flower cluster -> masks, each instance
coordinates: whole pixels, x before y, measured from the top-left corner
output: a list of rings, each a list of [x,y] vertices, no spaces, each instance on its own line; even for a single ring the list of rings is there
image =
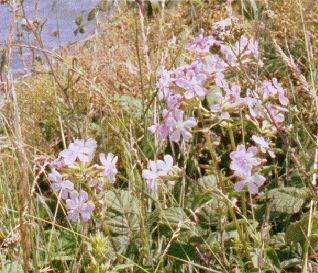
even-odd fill
[[[212,96],[215,102],[211,107],[212,114],[220,114],[221,119],[230,119],[230,112],[236,113],[247,105],[241,93],[241,87],[237,84],[230,84],[226,81],[224,73],[229,70],[244,64],[253,64],[261,65],[257,42],[242,35],[239,40],[233,44],[227,44],[226,37],[230,34],[232,24],[238,21],[234,18],[229,18],[213,24],[211,32],[204,36],[204,31],[202,30],[198,37],[186,46],[186,49],[194,51],[201,55],[191,63],[182,65],[174,69],[162,71],[157,85],[158,91],[158,99],[166,103],[166,107],[162,112],[162,122],[152,125],[149,129],[152,133],[156,133],[162,141],[168,138],[175,142],[179,142],[182,137],[186,141],[191,140],[191,133],[188,129],[198,125],[194,116],[189,119],[185,119],[185,109],[193,109],[198,108],[209,92],[209,87],[213,82],[221,89]],[[219,50],[218,54],[210,54],[210,48],[216,46]]]
[[[256,90],[247,90],[247,97],[245,98],[245,102],[248,108],[249,112],[246,116],[256,127],[261,128],[262,133],[267,134],[275,134],[278,130],[282,129],[283,123],[285,119],[285,113],[288,112],[287,106],[289,101],[285,94],[285,91],[282,87],[278,82],[276,78],[273,78],[271,81],[265,80],[261,82]]]
[[[149,127],[149,131],[158,135],[161,141],[168,139],[177,143],[182,139],[187,142],[192,138],[191,128],[208,123],[212,120],[221,125],[240,121],[243,116],[254,125],[259,135],[252,135],[252,141],[256,144],[246,149],[243,145],[239,145],[230,155],[231,161],[230,167],[234,172],[235,177],[241,180],[235,184],[235,190],[240,191],[246,183],[250,193],[258,193],[258,187],[264,183],[265,178],[255,171],[266,161],[257,157],[258,154],[267,155],[274,159],[275,155],[271,149],[272,143],[269,137],[273,137],[277,132],[283,128],[288,104],[288,99],[283,88],[276,78],[269,80],[260,80],[251,78],[247,71],[251,71],[256,66],[262,68],[263,64],[259,51],[257,41],[244,35],[237,36],[239,32],[234,31],[238,20],[234,18],[228,18],[219,22],[214,23],[210,31],[201,30],[198,36],[193,39],[185,48],[195,53],[195,57],[192,62],[169,70],[163,70],[157,84],[158,98],[165,107],[162,112],[162,117],[159,122]],[[150,170],[144,170],[143,177],[148,181],[149,188],[156,188],[158,178],[162,171],[155,161],[151,161]],[[241,79],[237,78],[235,82],[231,82],[234,74],[238,72],[247,77]],[[198,110],[202,115],[186,117],[189,113],[195,114]],[[205,105],[209,106],[206,110]]]
[[[98,186],[96,188],[101,189],[108,183],[114,183],[117,172],[116,164],[118,157],[110,153],[106,157],[105,154],[100,154],[99,157],[101,165],[91,165],[97,146],[97,142],[91,138],[87,140],[77,139],[72,143],[67,148],[60,152],[57,158],[50,164],[52,171],[48,174],[48,178],[51,183],[51,188],[61,199],[65,201],[68,217],[70,221],[76,221],[81,220],[85,222],[91,218],[91,213],[95,210],[95,205],[93,201],[89,201],[89,195],[92,191],[92,187]]]
[[[197,123],[194,117],[190,117],[189,119],[184,120],[184,111],[176,110],[172,112],[168,112],[168,110],[163,110],[163,123],[158,125],[159,124],[152,125],[149,129],[150,132],[157,132],[161,140],[163,140],[170,136],[170,139],[175,142],[179,142],[181,136],[186,141],[190,140],[192,136],[188,129],[197,125]]]
[[[241,179],[240,181],[235,183],[234,188],[238,191],[242,190],[245,184],[248,186],[248,191],[253,194],[257,193],[259,188],[265,181],[265,177],[257,173],[254,173],[254,168],[261,165],[265,161],[255,156],[258,154],[258,150],[254,145],[246,149],[243,144],[237,145],[236,151],[231,152],[230,156],[231,160],[230,167],[233,170],[236,177]]]
[[[170,186],[174,185],[174,181],[169,179],[173,178],[174,173],[173,171],[177,168],[173,166],[173,159],[171,155],[165,155],[163,160],[161,160],[149,161],[149,164],[148,169],[144,169],[142,172],[142,176],[145,180],[146,178],[147,188],[153,192],[157,192],[158,185],[158,181],[161,180],[167,180],[167,184]]]
[[[224,78],[224,76],[222,73],[217,74],[215,82],[217,87],[220,87],[217,91],[213,93],[213,100],[215,103],[211,104],[210,111],[215,114],[219,114],[221,119],[231,119],[230,113],[235,113],[239,112],[239,110],[243,109],[245,105],[244,100],[241,96],[241,90],[240,86],[234,83],[230,86]]]

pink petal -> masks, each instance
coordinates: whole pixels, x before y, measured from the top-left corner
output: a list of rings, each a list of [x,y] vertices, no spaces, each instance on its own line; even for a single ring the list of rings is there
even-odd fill
[[[78,208],[77,207],[74,201],[70,199],[67,199],[66,202],[66,208],[70,210],[74,210]]]
[[[197,123],[194,117],[189,118],[188,120],[184,121],[183,126],[187,128],[190,127],[194,127],[198,124]]]
[[[166,155],[164,156],[164,160],[166,163],[167,167],[172,167],[173,165],[173,159],[171,155]]]
[[[258,193],[258,189],[257,185],[253,183],[249,183],[248,186],[248,192],[252,193],[250,194],[254,194]]]
[[[177,130],[173,132],[170,137],[171,141],[178,142],[180,139],[180,132],[181,131]]]
[[[243,189],[244,185],[244,183],[242,182],[237,182],[236,184],[235,182],[234,189],[239,192],[240,191]]]
[[[150,179],[148,180],[152,179],[156,179],[157,178],[157,174],[149,170],[143,170],[142,173],[142,177],[145,179]]]

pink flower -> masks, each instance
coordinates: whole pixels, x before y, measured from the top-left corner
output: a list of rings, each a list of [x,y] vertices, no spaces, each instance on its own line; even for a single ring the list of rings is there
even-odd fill
[[[171,112],[172,112],[176,109],[179,109],[180,107],[181,102],[184,100],[183,96],[177,93],[174,94],[169,96],[168,96],[166,100],[167,105],[167,109]]]
[[[258,188],[264,183],[265,179],[262,175],[256,174],[252,174],[253,168],[262,164],[265,160],[256,157],[258,151],[256,147],[254,146],[249,147],[246,151],[245,146],[241,144],[237,146],[236,151],[233,151],[230,155],[231,160],[230,167],[234,172],[235,176],[241,179],[240,181],[235,183],[234,187],[236,191],[241,191],[246,183],[248,186],[248,191],[252,194],[258,193]]]
[[[258,151],[256,147],[252,146],[250,147],[246,150],[243,144],[241,144],[237,146],[236,151],[231,152],[230,156],[231,160],[230,167],[234,172],[234,175],[238,177],[244,178],[248,172],[249,173],[250,173],[253,167],[261,165],[261,164],[265,161],[261,159],[256,157]]]
[[[225,91],[225,99],[228,104],[230,104],[229,108],[242,108],[242,107],[244,104],[244,99],[240,97],[241,93],[241,89],[240,86],[236,84],[232,84],[231,87],[232,88],[226,88]]]
[[[248,97],[244,98],[244,101],[247,106],[249,110],[250,115],[254,118],[264,118],[264,111],[263,107],[260,103],[259,100],[252,97],[246,96]]]
[[[268,116],[268,120],[277,124],[284,122],[285,118],[285,115],[281,112],[286,111],[288,111],[284,108],[282,108],[276,105],[270,104],[272,103],[267,103],[266,106],[266,113]]]
[[[206,74],[208,77],[214,74],[223,72],[225,69],[226,65],[222,59],[217,55],[213,54],[214,55],[210,55],[206,56],[203,60],[204,60],[202,67],[202,72]]]
[[[171,155],[168,154],[164,156],[164,160],[157,160],[156,163],[157,167],[162,170],[165,175],[168,175],[170,170],[173,166],[173,159]]]
[[[263,92],[263,99],[265,100],[271,97],[273,98],[277,98],[278,96],[278,99],[281,105],[286,106],[287,106],[289,101],[287,97],[285,95],[285,91],[282,87],[278,82],[276,78],[273,78],[272,81],[264,80],[261,84]]]
[[[117,167],[116,169],[116,164],[118,160],[118,157],[113,155],[112,153],[109,153],[106,159],[105,154],[101,153],[99,156],[100,161],[102,164],[101,168],[103,169],[102,174],[110,181],[108,182],[114,183],[115,181],[115,176],[118,172]]]
[[[145,180],[146,178],[147,188],[152,191],[156,192],[157,191],[158,181],[159,179],[163,179],[164,177],[169,175],[169,171],[173,166],[173,158],[169,155],[165,155],[163,160],[150,161],[149,164],[148,169],[144,169],[142,172],[142,176]],[[171,184],[171,180],[167,182]]]
[[[67,166],[71,166],[78,158],[81,162],[87,162],[90,160],[96,149],[97,145],[96,141],[91,138],[86,141],[82,139],[82,140],[77,139],[72,143],[70,144],[68,148],[60,152],[59,156],[63,157],[64,161]]]
[[[220,44],[220,41],[216,40],[213,36],[203,36],[204,31],[201,28],[201,33],[196,37],[195,37],[193,41],[187,45],[186,46],[185,48],[189,50],[193,50],[196,52],[201,53],[205,53],[209,52],[210,47],[215,44],[217,45]]]
[[[52,173],[48,174],[48,179],[50,180],[51,184],[51,188],[53,192],[61,192],[61,198],[65,200],[68,198],[68,193],[73,190],[74,190],[74,185],[71,181],[67,180],[64,181],[63,178],[59,172],[54,169],[53,168]]]
[[[226,81],[223,73],[217,73],[215,78],[215,82],[217,86],[224,89],[228,89],[229,87],[229,85],[227,81]]]
[[[163,70],[161,73],[160,77],[157,84],[158,92],[158,96],[159,100],[163,100],[172,95],[176,92],[172,90],[171,87],[175,86],[175,80],[174,71],[170,70]]]
[[[84,222],[86,222],[90,219],[92,211],[95,209],[95,205],[92,202],[88,201],[88,193],[85,191],[81,190],[79,194],[77,191],[72,191],[70,194],[70,199],[66,199],[66,207],[68,210],[68,216],[69,220],[74,222],[79,220],[80,216]]]
[[[248,60],[251,58],[252,58],[256,60],[260,60],[259,59],[258,42],[251,38],[252,39],[248,39],[245,35],[243,35],[240,37],[240,41],[236,42],[235,45],[235,54],[236,56],[240,56],[241,59],[245,59],[244,62],[250,61]]]
[[[191,99],[197,96],[200,100],[204,100],[205,97],[208,92],[207,88],[202,87],[202,84],[207,80],[207,76],[203,73],[201,72],[202,62],[199,60],[195,60],[191,65],[187,65],[183,67],[180,67],[177,71],[176,77],[176,81],[175,82],[177,86],[185,90],[184,97],[187,99]]]
[[[245,101],[241,96],[241,90],[239,85],[233,84],[232,83],[231,89],[228,84],[224,79],[223,75],[219,74],[216,79],[217,83],[218,86],[224,89],[225,93],[224,95],[223,95],[221,90],[216,91],[213,95],[214,100],[218,103],[211,105],[210,109],[212,113],[221,113],[221,119],[230,119],[230,115],[229,112],[237,112],[245,106]]]
[[[230,120],[231,118],[230,114],[227,112],[222,112],[220,115],[220,119],[223,120]]]
[[[237,191],[241,191],[246,183],[247,187],[248,185],[248,192],[252,193],[250,194],[254,194],[258,193],[258,189],[265,181],[266,180],[265,177],[259,174],[252,175],[249,173],[240,181],[235,183],[234,188]]]
[[[237,66],[237,59],[235,53],[233,51],[232,47],[227,45],[221,45],[220,47],[220,51],[224,58],[225,62],[229,65],[233,66]]]
[[[98,189],[102,190],[103,186],[103,183],[100,179],[96,178],[94,179],[92,179],[88,181],[88,182],[89,187],[96,187],[96,185]]]
[[[166,123],[168,117],[172,116],[172,112],[171,114],[167,109],[164,109],[162,112],[163,122],[160,124],[155,124],[147,128],[151,133],[155,133],[158,134],[159,137],[161,141],[162,141],[166,140],[170,133],[172,129]]]
[[[276,78],[274,78],[272,79],[273,85],[276,89],[278,94],[279,100],[279,101],[283,106],[287,106],[289,102],[288,98],[285,95],[285,91],[282,87],[278,82]]]
[[[59,170],[63,168],[67,167],[67,166],[64,161],[63,157],[59,156],[57,158],[53,160],[50,164],[50,168],[52,169],[56,169]]]
[[[220,50],[224,57],[227,63],[232,66],[239,66],[241,62],[242,63],[244,64],[247,63],[255,63],[255,59],[256,60],[258,65],[262,66],[263,64],[261,60],[259,59],[258,42],[252,39],[248,39],[245,35],[240,36],[240,40],[235,43],[234,46],[224,45],[220,45]]]
[[[269,153],[270,157],[275,158],[275,155],[273,151],[269,150],[271,142],[270,140],[266,140],[262,137],[259,137],[255,135],[253,135],[252,138],[253,140],[257,145],[263,154]]]
[[[170,135],[170,139],[175,142],[179,142],[181,135],[185,141],[189,141],[192,137],[191,133],[188,130],[188,128],[194,127],[198,124],[197,123],[194,117],[192,117],[186,120],[184,120],[184,111],[178,110],[176,110],[173,116],[169,116],[166,121],[166,125],[171,128],[172,133]]]
[[[156,161],[150,161],[148,167],[148,169],[144,169],[142,172],[142,176],[145,180],[146,178],[147,188],[150,190],[156,192],[157,190],[157,184],[161,174],[165,174],[163,172],[157,168],[157,166]]]

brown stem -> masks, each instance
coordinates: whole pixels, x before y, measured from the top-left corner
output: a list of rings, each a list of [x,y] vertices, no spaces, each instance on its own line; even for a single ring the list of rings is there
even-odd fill
[[[20,115],[17,97],[14,88],[11,76],[10,66],[11,64],[12,42],[14,35],[14,26],[16,22],[17,4],[14,0],[10,3],[12,10],[10,21],[10,26],[8,38],[6,44],[5,53],[6,57],[5,61],[6,75],[6,85],[5,92],[11,99],[11,107],[9,107],[9,113],[11,116],[11,125],[13,129],[13,134],[12,142],[18,154],[20,171],[20,180],[18,186],[19,218],[19,229],[22,251],[23,249],[23,260],[22,265],[24,273],[30,272],[29,262],[31,257],[31,244],[27,224],[26,226],[25,214],[27,214],[29,193],[29,182],[28,163],[25,151],[23,145],[23,141],[20,123]]]

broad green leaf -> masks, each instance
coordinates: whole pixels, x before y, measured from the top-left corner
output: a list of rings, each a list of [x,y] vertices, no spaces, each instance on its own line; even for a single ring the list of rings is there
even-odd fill
[[[310,249],[317,249],[318,243],[318,215],[312,215],[311,230],[309,238],[307,235],[308,229],[309,216],[308,214],[304,216],[303,216],[301,220],[296,222],[289,225],[286,232],[286,242],[288,243],[292,243],[296,244],[299,243],[303,249],[308,246],[309,243]]]
[[[77,239],[75,235],[70,232],[62,230],[63,231],[55,230],[50,230],[45,233],[48,241],[50,237],[52,232],[53,232],[51,244],[52,244],[51,249],[50,258],[51,260],[60,261],[70,261],[75,259],[76,257],[76,253],[73,249],[77,249],[78,245],[77,244]]]
[[[168,251],[168,255],[179,258],[184,260],[191,261],[199,261],[199,256],[197,252],[195,247],[191,245],[187,244],[181,244],[177,242],[173,242]]]
[[[208,190],[211,189],[217,189],[218,187],[218,185],[217,180],[215,175],[207,175],[209,176],[204,176],[198,179],[198,184],[203,188]]]
[[[179,207],[171,207],[171,208],[164,210],[160,210],[159,215],[159,223],[168,227],[172,230],[174,231],[175,230],[179,227],[185,229],[190,229],[193,224],[185,212],[183,208]]]
[[[310,193],[308,189],[301,189],[293,187],[285,187],[287,188],[282,188],[274,189],[270,191],[266,195],[270,202],[271,203],[271,207],[274,211],[282,213],[295,214],[301,211],[302,207],[306,201],[310,198]]]
[[[303,241],[304,237],[304,229],[303,231],[299,222],[297,222],[289,225],[286,232],[286,242],[289,243],[298,243]]]
[[[218,224],[220,214],[221,215],[226,215],[227,211],[226,205],[222,199],[222,197],[216,194],[212,194],[211,191],[212,190],[218,189],[218,185],[217,181],[216,176],[211,174],[211,175],[204,176],[198,179],[197,182],[192,184],[189,189],[189,197],[188,202],[190,202],[191,210],[195,211],[201,227],[209,228]]]
[[[148,218],[148,225],[158,224],[161,235],[169,237],[179,228],[182,233],[193,230],[195,234],[196,227],[196,223],[192,221],[183,208],[179,207],[172,207],[165,210],[159,209],[155,210]],[[188,237],[190,238],[191,234],[196,235],[191,233]]]
[[[107,207],[106,218],[106,222],[110,230],[113,234],[122,235],[126,235],[130,237],[140,230],[140,208],[137,199],[127,191],[121,190],[114,190],[112,191],[108,191],[105,195],[104,202]]]

